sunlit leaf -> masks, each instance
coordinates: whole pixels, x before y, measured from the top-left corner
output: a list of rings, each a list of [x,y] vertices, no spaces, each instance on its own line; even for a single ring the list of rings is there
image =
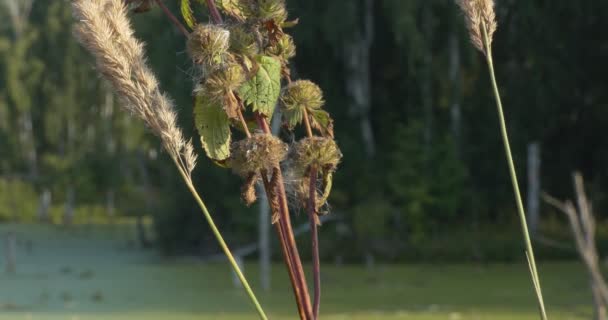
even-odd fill
[[[333,124],[333,120],[328,112],[320,109],[318,110],[310,110],[311,122],[311,126],[322,134],[330,137],[334,137]]]
[[[230,121],[220,103],[214,102],[203,95],[197,95],[195,98],[194,115],[196,127],[201,137],[201,143],[208,157],[217,161],[225,160],[230,157],[230,146],[231,140]]]
[[[275,58],[267,56],[258,56],[256,60],[258,67],[257,73],[240,88],[238,94],[247,105],[251,106],[254,112],[258,112],[270,118],[274,112],[280,93],[281,69],[281,64],[279,60]]]

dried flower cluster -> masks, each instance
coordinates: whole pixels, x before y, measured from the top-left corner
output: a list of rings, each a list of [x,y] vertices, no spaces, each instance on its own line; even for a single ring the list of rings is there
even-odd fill
[[[465,15],[467,27],[468,28],[471,41],[476,48],[485,54],[487,53],[484,47],[484,41],[483,28],[485,27],[488,37],[489,44],[490,46],[497,27],[496,18],[494,8],[494,0],[457,0],[457,3],[463,11]]]
[[[228,18],[223,24],[195,24],[187,42],[188,52],[201,77],[195,80],[194,93],[198,102],[195,108],[197,126],[207,155],[214,160],[224,163],[245,180],[242,190],[242,197],[249,206],[256,199],[254,186],[260,177],[260,170],[269,174],[286,158],[287,146],[269,134],[248,134],[254,129],[246,119],[258,115],[270,120],[274,113],[275,105],[281,104],[285,126],[291,131],[304,122],[328,138],[308,138],[292,147],[297,149],[309,144],[311,148],[320,147],[311,154],[292,151],[293,155],[308,156],[306,161],[289,161],[302,167],[287,169],[302,173],[296,175],[303,185],[307,176],[302,172],[325,161],[313,157],[334,157],[332,172],[340,159],[338,147],[331,137],[332,120],[328,113],[321,109],[324,104],[322,89],[309,80],[290,81],[288,63],[289,59],[295,56],[296,51],[293,39],[282,29],[296,22],[287,22],[287,13],[284,0],[222,0],[216,2]],[[232,143],[231,126],[246,131],[248,138]],[[281,78],[288,79],[288,85],[281,90]],[[301,194],[302,202],[309,196]],[[325,169],[325,165],[320,165],[319,170]]]
[[[76,0],[72,3],[76,20],[75,33],[80,42],[88,49],[95,58],[97,69],[112,85],[114,89],[125,102],[124,106],[127,110],[143,120],[153,133],[160,137],[165,148],[174,159],[179,163],[186,174],[190,175],[196,164],[196,156],[191,143],[185,140],[182,132],[177,125],[177,117],[173,103],[168,97],[161,92],[156,78],[146,64],[143,44],[135,38],[127,14],[127,10],[122,0]]]

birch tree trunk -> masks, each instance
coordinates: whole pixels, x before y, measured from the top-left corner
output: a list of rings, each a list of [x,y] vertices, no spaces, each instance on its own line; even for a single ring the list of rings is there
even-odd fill
[[[540,208],[541,172],[541,154],[539,142],[533,142],[528,145],[528,159],[527,164],[528,172],[528,188],[527,203],[528,221],[531,235],[533,238],[537,235],[540,217]]]
[[[372,124],[370,117],[371,103],[371,68],[370,64],[371,52],[371,48],[374,38],[374,16],[373,0],[363,0],[364,7],[363,14],[363,31],[355,36],[353,40],[345,45],[344,56],[346,71],[346,87],[348,95],[351,99],[350,115],[358,119],[364,147],[366,155],[370,158],[374,156],[376,152],[376,147]]]
[[[424,148],[427,155],[429,154],[431,147],[433,136],[433,124],[434,120],[433,111],[433,106],[434,102],[433,95],[433,76],[432,78],[433,60],[432,44],[433,34],[433,17],[431,4],[427,1],[424,6],[423,11],[423,25],[422,27],[425,38],[426,49],[423,59],[421,86],[422,103],[424,116]]]
[[[16,266],[17,262],[16,253],[17,248],[16,247],[17,241],[15,232],[8,232],[6,236],[5,243],[5,264],[6,262],[5,268],[6,272],[12,274],[16,273]]]
[[[75,200],[75,191],[74,187],[70,186],[67,189],[66,193],[65,210],[63,220],[63,224],[66,225],[71,225],[73,221],[74,214]]]
[[[152,197],[150,188],[149,175],[148,169],[145,162],[145,152],[141,150],[138,157],[138,164],[141,175],[143,191],[145,199],[145,203],[146,213],[149,214],[151,213],[153,208],[152,201]],[[150,243],[147,235],[143,218],[144,218],[144,214],[140,212],[137,216],[136,219],[137,236],[141,247],[145,248],[149,246]]]
[[[457,32],[451,32],[449,40],[449,48],[450,80],[452,84],[452,95],[450,109],[450,115],[451,129],[457,152],[460,156],[462,143],[461,139],[462,117],[461,105],[462,97],[461,88],[462,90],[461,81],[461,76],[462,72],[461,67],[461,63],[460,44]]]
[[[49,215],[50,208],[52,201],[52,196],[51,191],[45,188],[42,192],[40,196],[40,204],[38,210],[38,220],[41,222],[46,223],[50,222],[50,213]]]

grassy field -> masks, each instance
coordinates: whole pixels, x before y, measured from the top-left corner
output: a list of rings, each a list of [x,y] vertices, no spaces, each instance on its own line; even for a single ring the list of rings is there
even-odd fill
[[[221,263],[208,264],[163,259],[153,252],[137,249],[129,244],[134,236],[123,229],[80,227],[69,229],[47,226],[16,226],[2,225],[0,231],[3,237],[10,229],[18,234],[19,241],[18,270],[13,276],[0,272],[0,320],[174,320],[215,319],[224,320],[257,319],[252,308],[242,292],[232,286],[231,274],[227,266]],[[537,319],[534,298],[529,282],[526,266],[522,265],[413,265],[379,266],[372,272],[359,267],[325,265],[323,271],[323,290],[322,318],[327,320],[350,319],[370,320],[417,319],[421,320],[508,319]],[[575,263],[541,263],[539,267],[551,319],[591,319],[591,313],[586,276],[581,266]],[[296,319],[286,276],[280,265],[273,267],[273,291],[265,293],[258,290],[261,300],[273,319]],[[257,269],[254,262],[246,265],[246,272],[256,288]]]

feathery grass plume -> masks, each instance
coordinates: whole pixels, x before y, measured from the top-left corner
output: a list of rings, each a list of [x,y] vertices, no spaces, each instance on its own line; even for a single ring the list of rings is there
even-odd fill
[[[208,73],[220,67],[227,61],[228,51],[230,44],[230,31],[216,25],[204,24],[197,24],[187,40],[187,50],[195,64],[201,65]]]
[[[490,46],[497,27],[496,18],[494,8],[494,0],[455,0],[464,13],[468,30],[472,44],[479,50],[485,54],[487,54],[484,45],[484,38],[482,28],[482,23],[485,24],[488,36]]]
[[[458,5],[461,7],[465,14],[467,25],[473,45],[485,55],[488,68],[499,119],[499,125],[504,147],[517,208],[518,213],[520,220],[526,252],[526,256],[533,286],[535,291],[541,319],[546,320],[547,318],[542,292],[531,239],[527,225],[525,209],[524,208],[520,190],[515,166],[511,150],[503,106],[496,78],[492,54],[492,41],[493,35],[496,30],[496,20],[493,0],[456,0]]]
[[[161,92],[156,78],[145,62],[143,44],[135,38],[127,16],[127,9],[121,0],[77,0],[72,3],[77,21],[75,28],[75,35],[80,41],[95,57],[97,68],[112,85],[124,102],[127,110],[143,120],[153,133],[159,136],[165,148],[172,158],[176,159],[189,176],[196,165],[196,159],[191,142],[185,140],[182,132],[177,126],[177,117],[173,103],[168,97]]]
[[[216,238],[256,309],[261,319],[267,320],[266,315],[228,247],[202,199],[197,192],[192,180],[192,171],[197,163],[191,142],[185,140],[181,130],[177,125],[177,117],[173,103],[160,90],[158,81],[146,64],[142,43],[135,38],[127,15],[126,3],[122,0],[73,0],[73,12],[77,21],[75,25],[75,35],[95,59],[98,71],[107,79],[124,102],[125,109],[144,121],[153,133],[159,136],[165,149],[173,159],[185,183],[201,209]]]

